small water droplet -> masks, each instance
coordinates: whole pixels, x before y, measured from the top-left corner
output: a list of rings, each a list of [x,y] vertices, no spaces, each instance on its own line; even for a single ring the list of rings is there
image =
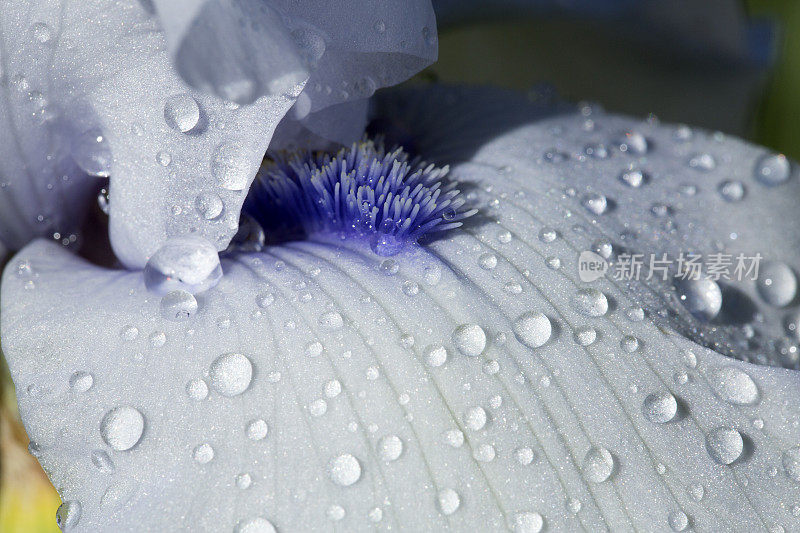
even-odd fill
[[[706,437],[706,447],[709,454],[713,460],[720,464],[728,465],[739,459],[744,449],[744,443],[740,432],[735,429],[726,427],[719,427],[710,431]]]
[[[474,357],[480,355],[486,347],[487,338],[485,332],[479,325],[473,324],[462,324],[456,328],[453,334],[453,342],[457,349],[463,354],[467,356]]]
[[[82,393],[88,391],[93,386],[94,380],[92,374],[82,371],[78,371],[73,373],[69,381],[70,386],[74,391]]]
[[[82,512],[82,507],[79,501],[75,500],[71,500],[62,503],[58,508],[56,512],[56,522],[61,531],[66,533],[74,530],[77,526],[80,520]]]
[[[193,451],[193,458],[197,463],[202,464],[206,464],[213,460],[215,452],[213,448],[210,444],[204,443],[195,447]]]
[[[381,438],[378,443],[378,452],[382,460],[386,462],[390,462],[398,459],[403,451],[403,442],[397,435],[388,435]]]
[[[762,299],[767,303],[776,307],[784,307],[793,301],[797,292],[797,279],[793,271],[789,266],[782,262],[774,261],[770,261],[762,266],[756,281],[757,290]]]
[[[211,168],[212,174],[216,179],[220,186],[226,189],[236,191],[240,191],[246,188],[251,177],[251,169],[248,163],[248,158],[244,146],[240,146],[229,142],[224,142],[217,146],[211,160]],[[254,170],[252,174],[255,175]]]
[[[204,380],[200,378],[195,378],[190,380],[186,387],[187,394],[191,399],[196,401],[200,401],[204,399],[208,396],[209,390],[208,386]]]
[[[185,94],[173,95],[167,99],[164,108],[164,117],[167,124],[172,129],[185,133],[193,129],[198,123],[200,116],[200,110],[196,101],[191,95],[184,93]]]
[[[523,447],[515,450],[514,454],[519,464],[526,466],[532,463],[535,457],[535,454],[532,449],[527,447]]]
[[[577,290],[572,299],[573,307],[580,313],[589,317],[597,317],[605,315],[607,313],[609,306],[606,296],[599,290],[591,288]]]
[[[584,197],[582,204],[587,210],[596,215],[601,215],[606,212],[608,205],[608,199],[602,194],[593,193]]]
[[[237,353],[228,353],[217,357],[211,364],[209,371],[209,376],[212,386],[216,391],[224,396],[235,396],[240,394],[247,390],[250,385],[252,377],[253,369],[251,361],[244,355]]]
[[[495,268],[497,264],[498,260],[496,255],[487,252],[481,255],[478,260],[480,267],[486,270],[491,270]]]
[[[134,447],[141,439],[144,428],[144,417],[137,409],[127,406],[121,406],[108,411],[104,416],[100,425],[100,430],[103,440],[113,449],[119,451],[125,451]]]
[[[677,413],[677,402],[674,396],[668,392],[659,392],[649,394],[645,399],[643,405],[643,414],[652,422],[662,424],[670,421],[674,419]]]
[[[440,512],[447,516],[451,515],[457,511],[460,505],[460,497],[456,491],[450,488],[447,488],[440,491],[437,496],[437,501]]]
[[[688,528],[689,522],[688,516],[684,512],[679,510],[676,510],[669,513],[668,518],[668,522],[672,530],[678,532],[684,531]]]
[[[589,326],[578,327],[575,331],[574,336],[576,343],[582,346],[588,346],[594,343],[597,337],[597,332],[593,327]]]
[[[787,181],[791,174],[791,166],[787,158],[782,154],[767,154],[757,160],[754,173],[757,180],[766,185],[773,186],[781,184]]]
[[[722,306],[722,293],[720,288],[716,281],[708,279],[691,279],[679,280],[675,284],[680,300],[683,305],[694,317],[706,322],[717,316]]]
[[[514,517],[514,522],[513,527],[514,533],[538,533],[542,531],[544,524],[543,518],[539,513],[533,512],[522,512],[516,514]]]
[[[350,486],[357,482],[361,476],[361,466],[358,460],[352,454],[341,454],[331,460],[328,467],[330,479],[336,484],[343,487]]]
[[[711,155],[707,153],[702,153],[700,154],[696,154],[691,157],[688,162],[689,166],[694,169],[705,172],[709,172],[716,168],[716,162],[715,158]]]
[[[247,437],[251,440],[255,441],[259,441],[265,439],[268,434],[268,425],[266,421],[262,419],[258,419],[249,423],[246,427],[246,431]]]
[[[485,410],[479,406],[474,406],[467,410],[464,417],[466,426],[472,430],[477,431],[483,428],[487,421],[487,415]]]
[[[197,311],[198,307],[198,303],[194,295],[184,290],[178,290],[169,292],[161,298],[160,305],[160,312],[162,317],[168,320],[177,322],[187,320],[193,316]]]
[[[594,483],[601,483],[607,480],[611,475],[615,466],[613,457],[607,449],[602,447],[592,447],[585,456],[583,462],[583,471],[588,480]]]
[[[113,158],[109,144],[105,136],[97,129],[92,129],[81,134],[73,138],[71,145],[71,155],[76,164],[85,172],[90,175],[98,177],[109,177]]]
[[[223,201],[217,193],[204,192],[198,195],[195,199],[195,208],[200,215],[207,220],[213,220],[217,218],[222,214],[224,207]]]
[[[432,367],[437,367],[441,366],[446,362],[448,355],[446,348],[443,346],[440,345],[427,348],[425,356],[427,364]]]
[[[53,35],[53,31],[49,25],[45,23],[41,22],[37,22],[31,26],[31,30],[35,40],[42,44],[45,44],[51,41]]]
[[[743,199],[745,195],[745,185],[738,181],[724,181],[718,185],[718,190],[725,201],[732,202],[737,202]]]
[[[531,348],[539,347],[545,344],[550,338],[552,331],[552,326],[548,317],[540,312],[531,311],[523,314],[514,321],[513,328],[514,332],[520,342],[525,345]]]
[[[783,452],[782,457],[782,465],[787,476],[794,481],[800,482],[800,446],[796,446]]]
[[[320,325],[328,329],[340,329],[343,325],[343,317],[337,312],[333,311],[329,311],[324,313],[320,316],[319,321]]]

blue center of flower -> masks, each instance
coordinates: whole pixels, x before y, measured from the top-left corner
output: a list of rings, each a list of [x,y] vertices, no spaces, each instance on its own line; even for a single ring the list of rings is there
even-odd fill
[[[466,201],[455,182],[447,180],[448,167],[439,168],[409,157],[401,148],[386,151],[380,142],[364,141],[342,149],[336,154],[314,153],[306,151],[279,156],[262,168],[252,187],[244,210],[259,222],[269,237],[289,240],[320,232],[331,232],[346,237],[355,236],[367,238],[374,252],[384,256],[395,255],[405,245],[426,236],[461,226],[463,220],[476,212],[465,207]]]

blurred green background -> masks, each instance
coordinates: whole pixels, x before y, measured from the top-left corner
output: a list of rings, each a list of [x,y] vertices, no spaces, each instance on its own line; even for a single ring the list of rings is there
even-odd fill
[[[673,18],[673,14],[650,13],[647,23],[624,18],[612,20],[566,12],[554,16],[477,18],[452,24],[440,32],[440,61],[419,75],[416,79],[463,83],[485,83],[526,90],[543,82],[551,82],[561,96],[571,100],[592,100],[613,111],[643,116],[653,113],[666,122],[680,122],[719,130],[753,140],[798,159],[800,154],[800,0],[749,0],[742,2],[719,0],[697,0]],[[4,364],[0,367],[0,533],[56,532],[55,512],[60,500],[34,458],[27,453],[27,438],[17,416],[13,389]],[[748,33],[752,24],[766,24],[772,37],[770,47]]]

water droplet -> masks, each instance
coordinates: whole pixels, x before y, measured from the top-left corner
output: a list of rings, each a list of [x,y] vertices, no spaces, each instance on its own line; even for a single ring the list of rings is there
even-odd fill
[[[144,428],[144,417],[137,409],[127,406],[121,406],[113,409],[106,413],[101,421],[100,428],[101,435],[104,441],[113,449],[119,451],[125,451],[130,449],[138,443],[142,436]]]
[[[79,501],[75,500],[71,500],[62,503],[58,508],[56,512],[56,522],[58,527],[65,533],[74,530],[77,526],[80,520],[82,512],[82,507]]]
[[[381,438],[378,443],[378,452],[382,460],[386,462],[390,462],[398,459],[403,451],[403,442],[397,435],[388,435]]]
[[[635,352],[639,347],[639,340],[634,337],[629,335],[625,335],[620,341],[620,345],[622,349],[629,353]]]
[[[617,141],[620,151],[630,153],[636,155],[642,155],[648,152],[649,146],[647,139],[644,135],[636,131],[628,131],[623,133],[623,136]]]
[[[249,423],[246,428],[246,432],[247,436],[250,440],[258,441],[262,440],[266,438],[268,434],[268,425],[265,420],[261,419],[257,419]]]
[[[478,262],[481,268],[487,270],[491,270],[495,268],[497,264],[498,260],[496,255],[487,252],[487,253],[482,254],[479,258]]]
[[[758,292],[762,299],[769,304],[776,307],[782,307],[787,305],[794,300],[797,290],[797,279],[791,268],[782,262],[770,261],[763,265],[759,273],[756,282]]]
[[[191,318],[197,311],[198,307],[198,303],[194,295],[184,290],[175,290],[168,293],[161,298],[160,305],[160,312],[162,317],[171,321],[182,321]]]
[[[597,332],[593,327],[589,326],[585,326],[579,327],[575,330],[574,336],[576,343],[582,346],[588,346],[594,343],[597,337]]]
[[[700,154],[695,154],[689,159],[688,163],[691,168],[705,172],[709,172],[716,168],[716,162],[715,158],[711,155],[707,153]]]
[[[743,199],[745,195],[745,187],[740,181],[724,181],[718,185],[718,190],[723,198],[723,199],[729,202],[737,202]]]
[[[605,195],[593,193],[584,197],[582,204],[587,210],[596,215],[601,215],[606,212],[608,205],[608,201]]]
[[[223,200],[215,193],[204,192],[198,195],[195,199],[195,208],[200,215],[207,220],[213,220],[217,218],[222,214],[224,207]]]
[[[515,450],[514,454],[519,464],[526,466],[532,463],[535,457],[535,454],[532,449],[527,447],[523,447]]]
[[[204,443],[195,447],[193,451],[193,458],[197,463],[202,464],[206,464],[213,460],[214,456],[214,451],[211,445]]]
[[[800,446],[796,446],[783,452],[782,457],[782,463],[785,472],[788,477],[796,482],[800,482]]]
[[[464,434],[459,430],[449,430],[444,433],[444,439],[447,444],[454,448],[458,448],[462,446],[465,440]]]
[[[678,532],[685,531],[689,525],[689,521],[688,517],[684,512],[679,510],[676,510],[669,513],[668,518],[668,522],[672,530]]]
[[[440,491],[437,496],[437,501],[440,512],[447,516],[451,515],[457,511],[460,505],[460,497],[455,490],[448,488]]]
[[[183,290],[193,294],[197,294],[213,288],[222,277],[222,271],[217,250],[211,243],[199,236],[188,235],[170,238],[152,255],[145,265],[144,274],[145,286],[151,291],[163,295],[175,290]]]
[[[308,408],[311,415],[315,417],[320,417],[327,413],[328,406],[326,401],[323,399],[316,399],[310,403]]]
[[[483,428],[487,421],[487,415],[484,409],[478,405],[467,409],[465,416],[465,423],[471,430],[477,431]]]
[[[92,374],[82,371],[78,371],[73,373],[69,381],[70,386],[74,391],[82,393],[88,391],[93,385],[94,379]]]
[[[594,483],[601,483],[607,480],[611,475],[615,466],[613,457],[607,449],[602,447],[592,447],[587,453],[583,461],[583,471],[588,480]]]
[[[668,392],[650,393],[645,399],[643,405],[643,414],[652,422],[661,424],[673,420],[677,413],[677,402],[674,396]]]
[[[791,174],[791,166],[787,158],[782,154],[767,154],[758,159],[755,166],[755,178],[762,183],[769,186],[773,186],[781,184],[787,181]]]
[[[229,190],[240,191],[246,188],[251,176],[251,170],[244,147],[228,142],[224,142],[217,146],[211,160],[211,170],[213,175],[221,187]],[[252,174],[255,175],[254,169]]]
[[[76,164],[85,172],[90,175],[98,177],[109,177],[113,158],[109,144],[105,136],[98,129],[92,129],[81,134],[73,138],[71,145],[71,155]]]
[[[194,378],[187,384],[186,389],[187,394],[191,399],[196,401],[200,401],[204,399],[208,396],[209,391],[208,386],[204,380],[200,378]]]
[[[252,482],[252,477],[247,473],[241,473],[243,474],[238,474],[235,478],[236,487],[242,490],[245,490],[251,486]]]
[[[495,449],[492,445],[488,444],[482,444],[475,449],[473,453],[473,457],[478,461],[483,462],[489,462],[495,459],[496,453]]]
[[[535,312],[531,311],[523,314],[514,321],[513,328],[514,332],[520,342],[525,345],[531,348],[539,347],[545,344],[550,338],[552,331],[552,326],[548,317],[540,312]]]
[[[349,454],[342,454],[332,459],[329,465],[329,475],[332,481],[336,484],[343,487],[352,485],[360,479],[361,475],[361,466],[358,460],[353,456]]]
[[[456,328],[453,334],[453,342],[457,349],[464,355],[472,357],[480,355],[486,347],[487,340],[485,332],[479,325],[473,324],[462,324]]]
[[[580,313],[589,317],[597,317],[605,315],[609,307],[608,301],[605,295],[599,290],[592,288],[578,290],[572,298],[573,307]]]
[[[522,512],[516,514],[514,517],[514,522],[513,527],[514,533],[539,533],[543,528],[544,522],[542,517],[539,513],[533,512]]]
[[[196,100],[190,95],[185,93],[172,96],[167,99],[164,108],[164,117],[167,124],[170,128],[184,133],[193,129],[198,123],[200,116],[200,110]]]
[[[691,483],[687,488],[688,493],[694,500],[698,502],[702,500],[704,496],[705,492],[704,486],[700,483]]]
[[[719,427],[710,431],[706,437],[706,447],[709,454],[713,460],[720,464],[729,465],[738,459],[742,454],[744,447],[744,443],[741,434],[736,429],[725,427]]]
[[[324,313],[320,316],[319,321],[320,325],[328,329],[340,329],[343,325],[343,317],[337,312],[333,311],[329,311]]]
[[[254,518],[239,522],[235,528],[234,533],[277,533],[276,529],[270,521],[261,517]]]
[[[212,387],[219,393],[225,396],[235,396],[244,392],[250,385],[252,377],[253,369],[251,361],[244,355],[237,353],[229,353],[217,357],[211,364],[209,371],[209,375]]]
[[[730,366],[717,369],[710,374],[709,381],[717,395],[722,399],[732,404],[739,405],[750,405],[756,403],[759,398],[759,392],[755,383],[749,375],[735,367]]]
[[[547,227],[543,227],[540,231],[538,236],[541,241],[547,243],[553,242],[558,238],[558,234],[557,230]]]
[[[324,388],[325,395],[330,398],[335,398],[342,392],[342,387],[341,382],[335,379],[327,382]]]
[[[432,367],[437,367],[441,366],[446,362],[448,355],[446,348],[443,346],[439,345],[429,347],[426,351],[426,355],[425,355],[427,364]]]
[[[619,175],[619,180],[625,184],[631,187],[636,188],[640,187],[645,181],[645,175],[642,171],[638,170],[630,170],[624,172]]]
[[[717,316],[722,306],[722,293],[718,284],[713,279],[687,279],[677,281],[675,285],[681,302],[686,309],[696,318],[703,321],[709,321]]]

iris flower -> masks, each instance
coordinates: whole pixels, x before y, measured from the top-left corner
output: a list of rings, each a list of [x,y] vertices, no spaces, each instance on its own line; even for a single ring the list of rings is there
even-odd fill
[[[2,12],[3,147],[0,234],[7,248],[20,250],[8,262],[2,278],[1,341],[33,452],[63,499],[56,518],[63,530],[108,531],[504,530],[789,531],[800,527],[800,384],[798,354],[796,199],[800,193],[794,161],[720,133],[610,114],[593,104],[563,104],[547,94],[435,85],[387,91],[373,98],[365,138],[366,104],[353,102],[410,75],[435,58],[436,26],[427,3],[378,2],[352,13],[324,2],[306,4],[155,0],[150,2],[7,3]],[[612,269],[632,253],[677,256],[682,253],[763,256],[760,275],[751,280],[675,279],[648,264],[636,279],[617,280]],[[101,198],[117,263],[103,266],[86,258],[101,245],[80,228],[104,178],[109,177],[109,196]],[[603,269],[587,278],[578,263],[584,256]]]

